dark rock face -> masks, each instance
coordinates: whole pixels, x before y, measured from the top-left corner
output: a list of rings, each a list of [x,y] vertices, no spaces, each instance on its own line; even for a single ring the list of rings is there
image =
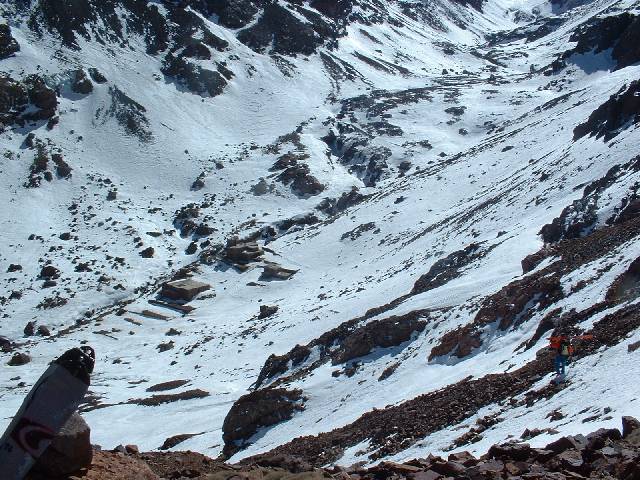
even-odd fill
[[[582,197],[563,209],[559,217],[555,218],[551,223],[542,227],[540,234],[546,243],[553,243],[564,240],[584,237],[594,231],[597,226],[600,197],[606,195],[607,190],[613,186],[621,177],[640,171],[640,155],[621,165],[616,165],[609,170],[605,176],[591,183],[585,187]],[[635,199],[636,193],[632,191],[626,203],[610,218],[605,222],[609,224],[622,223],[640,215],[639,206]],[[530,269],[524,269],[525,273]]]
[[[311,349],[306,346],[296,345],[291,351],[284,355],[279,356],[274,354],[271,354],[266,361],[261,370],[255,385],[258,387],[264,383],[267,380],[276,376],[287,372],[290,364],[294,368],[306,361],[309,357],[311,353]]]
[[[461,270],[466,266],[488,254],[487,250],[483,249],[480,244],[474,243],[461,250],[453,252],[446,257],[435,262],[426,274],[420,277],[416,282],[412,290],[412,294],[422,293],[441,286],[460,275]]]
[[[268,317],[272,316],[278,312],[279,308],[278,306],[260,305],[260,311],[258,317],[260,319],[268,318]]]
[[[624,68],[640,61],[640,16],[625,12],[618,15],[612,15],[601,17],[595,17],[579,27],[570,37],[571,41],[577,42],[576,46],[563,54],[560,60],[555,64],[556,68],[562,65],[562,61],[569,59],[573,54],[600,53],[611,49],[611,56],[616,62],[616,69]]]
[[[20,50],[20,47],[16,40],[12,37],[11,32],[11,28],[6,24],[0,24],[0,59],[4,59],[11,56]]]
[[[311,12],[303,8],[299,8],[299,12],[307,16],[311,23],[303,23],[284,7],[278,4],[269,4],[264,7],[262,15],[256,24],[239,32],[238,39],[257,52],[263,52],[271,45],[274,53],[285,55],[293,55],[298,54],[309,55],[315,52],[316,48],[323,43],[324,39],[317,31],[321,31],[324,35],[331,33],[332,29],[320,16],[310,17]]]
[[[303,409],[303,403],[304,399],[300,390],[272,389],[265,389],[252,392],[241,397],[235,402],[225,419],[223,425],[223,438],[225,442],[224,455],[229,456],[236,452],[240,446],[247,442],[260,428],[267,427],[291,418],[296,411]]]
[[[350,207],[358,204],[365,200],[368,196],[361,194],[357,187],[352,187],[351,191],[343,193],[338,199],[325,198],[316,208],[324,213],[328,215],[335,215],[345,210]]]
[[[340,19],[345,19],[352,11],[354,3],[354,0],[313,0],[309,3],[311,7],[317,10],[321,13],[335,20]]]
[[[27,121],[37,121],[50,119],[55,116],[58,103],[56,92],[47,86],[44,80],[37,75],[30,75],[20,82],[8,76],[2,75],[0,79],[0,121],[5,125],[11,125],[15,123],[22,125]]]
[[[640,81],[637,80],[632,82],[613,95],[604,103],[593,112],[585,122],[577,126],[574,130],[574,141],[588,135],[608,141],[618,135],[623,128],[627,128],[631,124],[638,124],[640,121]]]
[[[77,93],[82,94],[90,94],[93,90],[93,85],[90,80],[82,69],[78,69],[74,74],[72,85],[72,90]]]
[[[110,87],[109,92],[111,96],[111,104],[105,115],[115,118],[117,122],[121,125],[127,134],[137,137],[140,142],[149,142],[153,137],[150,127],[150,123],[146,116],[146,108],[132,99],[116,87]]]
[[[78,413],[74,413],[61,429],[43,455],[39,458],[34,467],[34,471],[48,476],[54,478],[65,476],[78,471],[89,466],[92,460],[93,452],[90,440],[90,428],[84,420]]]
[[[310,174],[310,169],[308,165],[295,163],[291,166],[287,167],[283,172],[278,175],[277,179],[286,185],[290,185],[293,192],[299,196],[306,197],[316,195],[324,191],[325,187],[316,177]]]
[[[209,10],[209,14],[213,13],[218,15],[220,24],[228,28],[237,29],[246,26],[254,17],[258,11],[257,3],[259,4],[263,2],[256,2],[249,0],[220,0],[212,2],[210,1],[204,2]]]
[[[540,276],[529,277],[513,282],[485,300],[472,323],[449,332],[442,337],[438,345],[433,348],[429,356],[429,360],[449,353],[458,358],[463,358],[471,354],[474,349],[482,345],[481,337],[485,327],[489,325],[495,324],[498,330],[503,331],[521,324],[530,319],[536,310],[545,308],[562,298],[564,294],[558,276]]]
[[[428,313],[424,311],[415,311],[406,315],[389,317],[384,319],[376,320],[364,325],[359,325],[359,319],[350,320],[325,333],[305,346],[296,345],[289,353],[280,356],[272,355],[267,359],[261,371],[255,384],[256,389],[261,386],[264,382],[288,371],[289,365],[293,368],[302,366],[300,373],[310,371],[324,363],[330,361],[335,365],[348,362],[357,358],[367,355],[378,348],[386,348],[397,347],[412,339],[413,335],[423,331],[427,324]],[[319,359],[309,365],[304,365],[314,348],[319,349]],[[290,377],[285,377],[277,381],[283,381]]]
[[[59,278],[60,274],[60,272],[57,268],[52,265],[47,265],[41,269],[40,276],[42,278],[48,278],[52,279]]]
[[[423,331],[426,326],[427,322],[418,318],[406,317],[389,317],[391,318],[371,322],[362,327],[355,330],[344,338],[340,343],[339,347],[331,352],[332,363],[337,364],[344,363],[359,357],[367,355],[377,348],[386,348],[398,346],[410,340],[414,334]]]
[[[206,69],[184,57],[178,57],[168,53],[162,68],[162,72],[166,75],[175,77],[185,86],[191,91],[203,96],[216,96],[222,93],[228,82],[220,72]],[[221,68],[222,72],[230,78],[232,76],[228,70]]]

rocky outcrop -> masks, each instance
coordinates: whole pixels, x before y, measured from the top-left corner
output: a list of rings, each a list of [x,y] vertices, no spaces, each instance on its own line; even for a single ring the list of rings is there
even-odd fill
[[[183,85],[191,91],[200,95],[213,97],[221,94],[228,82],[234,75],[220,63],[217,70],[211,70],[203,67],[197,63],[184,56],[177,56],[172,54],[168,54],[161,69],[164,74],[168,76],[174,77]]]
[[[267,4],[257,22],[253,25],[239,32],[238,39],[257,52],[264,52],[268,46],[273,53],[285,55],[294,55],[298,54],[309,55],[315,52],[317,48],[329,37],[337,35],[334,28],[319,15],[303,7],[296,8],[297,12],[305,17],[307,21],[302,21],[285,7],[279,4]]]
[[[619,134],[621,130],[627,128],[640,122],[640,81],[636,80],[623,87],[595,110],[585,122],[574,128],[574,141],[588,135],[598,138],[602,138],[605,142],[610,140]]]
[[[25,122],[47,120],[55,116],[58,103],[56,92],[46,84],[44,79],[37,75],[31,75],[20,81],[14,79],[6,75],[0,75],[0,122],[5,125],[18,124],[22,126]]]
[[[289,390],[278,388],[272,389],[258,390],[245,395],[236,400],[225,418],[223,425],[223,438],[225,442],[224,455],[228,457],[232,455],[248,442],[253,435],[261,428],[270,426],[291,418],[296,411],[303,409],[304,398],[301,390]]]
[[[33,469],[36,472],[54,478],[61,477],[78,471],[91,465],[93,453],[90,437],[91,430],[85,421],[78,413],[74,413],[65,424],[44,453],[38,460]]]
[[[129,135],[137,137],[139,141],[144,143],[152,141],[153,135],[150,128],[150,123],[146,116],[146,108],[131,98],[122,91],[116,87],[110,87],[109,92],[111,99],[111,103],[105,114],[105,118],[113,117],[124,130]]]
[[[326,198],[315,208],[330,216],[336,215],[352,206],[359,204],[369,197],[360,193],[358,187],[352,187],[350,191],[344,193],[338,198]]]
[[[16,40],[12,37],[11,32],[11,27],[7,24],[0,24],[0,60],[7,58],[13,55],[20,50],[20,47]]]
[[[483,335],[494,327],[500,331],[515,327],[527,321],[538,311],[546,309],[565,296],[560,280],[563,276],[585,264],[607,255],[620,245],[640,235],[640,218],[636,217],[627,221],[594,230],[587,236],[565,240],[547,246],[535,255],[526,258],[522,266],[529,270],[534,269],[543,259],[557,257],[557,260],[541,270],[510,283],[495,294],[486,299],[471,323],[457,328],[444,334],[437,345],[431,351],[429,359],[433,360],[444,355],[452,355],[461,359],[483,344]],[[550,329],[554,325],[547,323],[551,320],[545,317],[542,321]],[[636,292],[633,285],[628,292]],[[542,335],[545,331],[538,331],[535,335]]]
[[[554,65],[556,69],[561,68],[566,60],[570,60],[574,54],[598,54],[610,49],[612,58],[616,63],[616,69],[624,68],[640,61],[640,16],[627,12],[621,14],[598,17],[594,17],[580,26],[570,37],[570,41],[578,43],[575,47],[565,52]]]
[[[472,323],[447,332],[429,354],[429,361],[445,355],[451,355],[458,358],[463,358],[469,355],[483,344],[483,336],[488,327],[494,326],[500,331],[504,331],[510,328],[514,328],[530,319],[538,311],[544,309],[561,299],[564,295],[559,277],[555,275],[541,275],[528,277],[511,283],[484,301]]]
[[[372,461],[401,452],[432,433],[460,423],[486,406],[511,399],[511,406],[531,405],[539,399],[552,397],[564,387],[552,384],[537,390],[531,388],[553,369],[553,352],[547,348],[538,352],[535,359],[516,370],[500,374],[491,374],[475,379],[469,378],[439,390],[422,395],[400,404],[368,412],[349,425],[315,436],[300,437],[269,452],[264,456],[289,455],[302,458],[316,466],[326,465],[339,459],[347,448],[366,442],[369,446],[368,460]],[[593,336],[593,340],[583,344],[575,355],[576,359],[596,354],[601,348],[615,345],[627,338],[628,334],[640,327],[640,308],[636,305],[631,305],[606,316],[594,324],[593,328],[585,333]],[[565,327],[576,329],[580,333],[576,326],[590,316],[591,312],[566,319]],[[389,435],[389,424],[394,426],[393,435]],[[522,401],[514,398],[523,393]]]
[[[640,171],[640,156],[636,156],[626,163],[614,166],[601,178],[592,182],[584,188],[582,197],[576,200],[570,205],[564,208],[560,215],[549,224],[543,226],[539,232],[545,243],[553,243],[563,240],[584,237],[590,234],[599,226],[598,213],[601,209],[601,198],[605,197],[608,190],[612,187],[622,178]],[[606,224],[622,223],[640,215],[640,206],[634,199],[636,191],[631,191],[629,200],[624,200],[624,204],[610,218],[606,219]],[[525,273],[530,270],[525,269]]]
[[[278,379],[275,384],[281,383],[290,378],[307,373],[330,360],[333,365],[345,363],[367,355],[377,349],[397,347],[410,340],[418,333],[423,331],[427,325],[428,311],[415,311],[406,315],[389,317],[360,325],[361,319],[354,319],[344,323],[322,335],[305,346],[296,345],[289,353],[280,356],[271,355],[265,363],[254,386],[258,388],[266,382],[286,373],[291,369],[291,375]],[[304,365],[314,350],[318,351],[318,358],[308,365]]]
[[[289,185],[294,193],[301,197],[307,197],[317,195],[324,191],[325,187],[315,176],[311,175],[309,166],[301,163],[293,163],[293,164],[285,168],[276,178],[285,185]]]
[[[491,249],[483,249],[481,245],[477,243],[472,243],[463,249],[453,252],[446,257],[435,262],[430,268],[428,272],[420,277],[415,283],[411,293],[414,294],[422,293],[439,287],[458,277],[461,273],[462,269],[473,262],[485,256]]]
[[[613,303],[618,303],[635,299],[640,295],[640,258],[636,258],[621,275],[617,277],[608,290],[605,297],[606,301]]]
[[[410,340],[414,334],[421,332],[425,329],[427,322],[419,317],[407,316],[409,317],[391,317],[387,319],[373,321],[357,329],[350,333],[340,341],[338,347],[331,351],[330,355],[333,364],[341,364],[357,358],[366,356],[377,348],[386,348],[395,347]]]
[[[526,443],[512,442],[493,445],[486,454],[477,457],[466,451],[458,451],[445,457],[430,455],[425,458],[417,458],[401,464],[386,460],[371,467],[360,466],[320,468],[317,461],[294,455],[271,453],[248,459],[236,465],[229,465],[194,452],[151,452],[141,453],[121,447],[113,451],[96,451],[91,465],[80,477],[89,480],[145,480],[191,478],[206,480],[227,480],[232,478],[285,480],[378,480],[382,479],[411,480],[477,479],[496,480],[506,478],[538,478],[562,480],[585,478],[611,478],[632,479],[640,475],[637,459],[640,455],[639,421],[632,417],[622,417],[622,431],[614,428],[600,429],[585,435],[579,434],[562,437],[541,448],[535,448]],[[43,480],[42,475],[31,472],[26,480]]]
[[[93,85],[90,79],[82,69],[79,69],[74,72],[71,87],[74,92],[85,95],[91,93],[93,90]]]

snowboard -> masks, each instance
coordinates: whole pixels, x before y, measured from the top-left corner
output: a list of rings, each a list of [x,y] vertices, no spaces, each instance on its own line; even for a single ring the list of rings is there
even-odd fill
[[[44,452],[60,430],[77,409],[89,386],[95,360],[95,352],[91,347],[84,346],[68,350],[51,364],[32,388],[0,440],[0,480],[22,480],[37,460]]]

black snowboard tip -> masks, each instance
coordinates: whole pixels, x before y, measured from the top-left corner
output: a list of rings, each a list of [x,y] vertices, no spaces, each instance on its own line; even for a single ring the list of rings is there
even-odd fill
[[[68,370],[71,374],[88,385],[90,384],[90,375],[93,371],[95,360],[95,352],[93,348],[89,346],[81,346],[81,347],[68,350],[53,362]]]

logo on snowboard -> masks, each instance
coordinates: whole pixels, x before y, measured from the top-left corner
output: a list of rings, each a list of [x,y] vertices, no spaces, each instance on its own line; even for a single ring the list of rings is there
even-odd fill
[[[54,438],[55,434],[52,430],[43,425],[29,419],[22,417],[11,434],[11,438],[26,452],[35,457],[39,456],[41,448],[47,446],[50,441]]]

